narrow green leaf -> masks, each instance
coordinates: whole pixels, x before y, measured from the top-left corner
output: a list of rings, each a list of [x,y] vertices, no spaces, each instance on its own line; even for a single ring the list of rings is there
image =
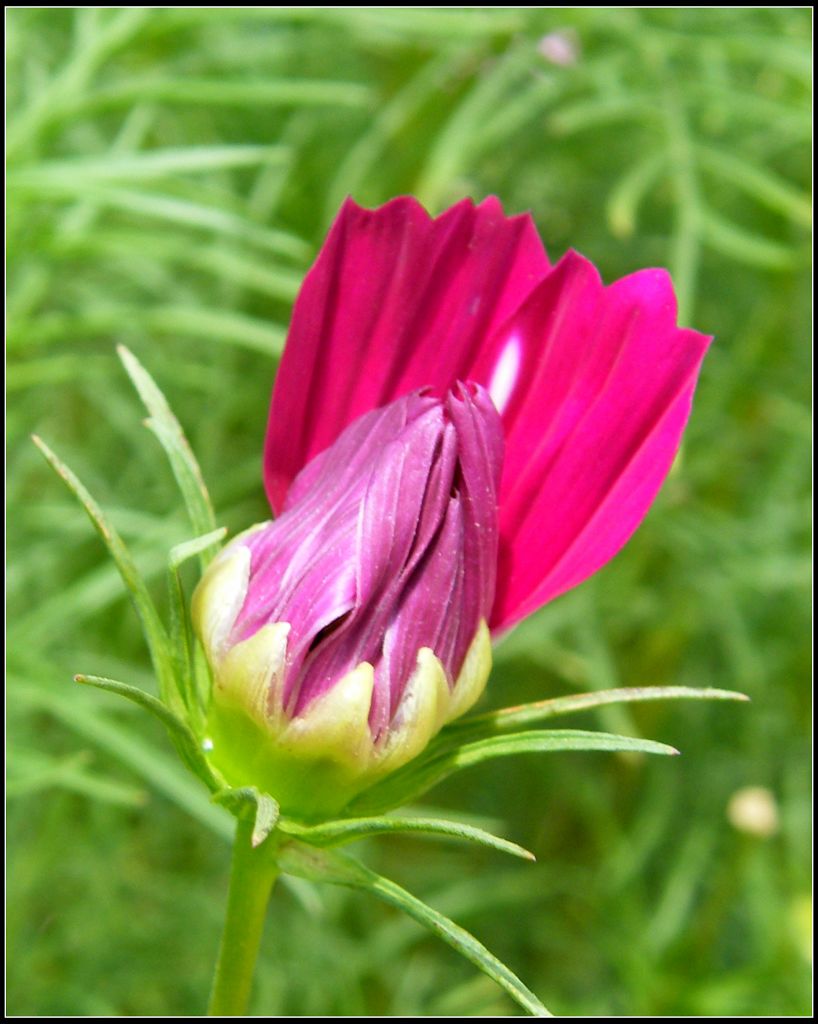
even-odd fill
[[[381,44],[391,42],[403,51],[410,40],[417,38],[438,42],[441,38],[450,37],[458,39],[508,35],[522,30],[525,24],[522,13],[509,9],[484,10],[480,9],[409,8],[339,7],[287,7],[258,6],[254,7],[180,7],[163,9],[162,14],[165,26],[173,26],[216,22],[222,32],[226,18],[249,19],[276,24],[284,21],[289,26],[306,22],[309,26],[328,25],[346,34],[352,32],[370,42],[374,39]]]
[[[74,677],[76,682],[85,685],[89,685],[124,697],[150,712],[165,726],[177,751],[190,769],[214,792],[221,788],[221,784],[214,775],[195,737],[184,721],[171,711],[164,703],[145,691],[119,681],[95,676],[79,674]]]
[[[109,551],[132,598],[142,623],[163,698],[171,701],[176,698],[173,659],[165,630],[150,596],[125,544],[107,520],[100,508],[79,480],[39,437],[34,436],[33,440],[51,466],[81,503]]]
[[[311,8],[310,20],[323,16],[330,23],[341,24],[346,32],[350,24],[365,36],[371,35],[382,40],[390,38],[402,47],[406,45],[406,39],[413,35],[423,39],[431,39],[438,43],[441,38],[449,37],[458,40],[492,36],[510,35],[523,29],[522,12],[507,8],[489,10],[477,8],[461,9],[429,8],[414,9],[407,7],[384,8],[370,7],[346,8]]]
[[[797,102],[774,99],[757,91],[744,90],[733,83],[721,84],[705,81],[688,81],[685,85],[685,93],[689,98],[701,101],[723,112],[734,126],[745,120],[773,128],[776,136],[793,138],[797,141],[806,140],[811,137],[811,119]]]
[[[291,304],[298,292],[303,276],[300,272],[273,262],[269,257],[261,261],[243,253],[241,247],[222,238],[210,245],[192,245],[184,233],[159,232],[142,225],[138,228],[114,226],[98,228],[92,235],[60,236],[43,243],[51,245],[48,251],[57,258],[75,260],[78,256],[106,260],[132,261],[134,251],[149,251],[152,260],[169,268],[192,267],[213,276],[221,283],[232,282],[244,290],[250,290]],[[129,309],[121,315],[133,315]],[[89,356],[83,355],[86,365]]]
[[[236,788],[230,787],[222,789],[213,796],[214,802],[222,805],[237,817],[243,817],[249,809],[253,819],[253,827],[251,843],[254,848],[260,846],[275,828],[279,820],[279,806],[273,797],[266,793],[260,792],[255,786]]]
[[[9,124],[7,132],[7,157],[22,150],[33,141],[45,126],[63,119],[71,110],[75,101],[85,92],[95,71],[108,56],[134,39],[147,21],[156,15],[151,8],[129,7],[116,14],[76,45],[72,53],[59,72],[53,75],[43,88],[36,91],[33,99]]]
[[[499,710],[459,720],[446,728],[437,741],[440,745],[459,744],[467,737],[471,740],[490,736],[513,729],[524,727],[555,717],[611,704],[671,699],[748,701],[749,697],[739,692],[710,688],[693,688],[673,686],[622,688],[570,695]]]
[[[88,751],[80,751],[67,758],[56,760],[37,751],[16,750],[9,756],[9,776],[6,789],[7,797],[11,799],[23,797],[28,799],[42,791],[57,787],[71,791],[94,800],[119,806],[138,807],[145,803],[146,795],[144,791],[128,784],[100,777],[86,770],[90,755]]]
[[[219,527],[206,534],[178,544],[171,549],[169,557],[169,565],[175,571],[185,562],[207,550],[216,547],[225,537],[227,533],[227,527]]]
[[[297,79],[241,79],[178,77],[161,78],[145,77],[132,80],[89,94],[83,101],[83,108],[97,109],[126,105],[151,99],[173,104],[205,105],[209,108],[226,106],[241,108],[260,107],[267,111],[273,106],[285,107],[338,106],[358,108],[368,105],[372,99],[372,89],[365,84],[344,81]]]
[[[488,116],[482,125],[475,126],[474,149],[475,153],[497,152],[507,145],[508,141],[519,137],[529,123],[542,115],[549,105],[553,104],[563,82],[550,77],[534,78],[528,86],[523,86],[503,104],[497,106],[492,116]]]
[[[378,161],[387,149],[391,141],[429,98],[443,91],[451,81],[457,79],[474,58],[473,45],[446,48],[443,52],[430,59],[409,82],[387,101],[379,104],[366,130],[348,151],[338,168],[328,189],[324,215],[327,223],[333,219],[346,196],[357,194],[369,171],[378,165]]]
[[[73,628],[83,622],[91,620],[102,611],[128,598],[128,591],[123,587],[121,575],[113,560],[103,560],[91,569],[38,603],[33,603],[25,613],[18,616],[16,630],[19,640],[28,643],[39,643],[38,639],[44,635],[56,635],[65,628],[67,609],[70,609],[70,623]],[[150,544],[141,545],[135,549],[139,559],[142,579],[149,579],[161,573],[167,559],[155,546],[152,538]],[[64,534],[61,538],[63,544],[73,543],[73,538]],[[55,529],[54,536],[59,535]]]
[[[170,640],[176,663],[176,678],[180,698],[197,735],[203,731],[206,708],[205,695],[197,684],[197,666],[192,655],[194,641],[191,635],[189,617],[179,568],[187,560],[210,550],[226,535],[226,528],[220,528],[205,535],[175,546],[171,549],[168,568],[168,578],[170,625]]]
[[[75,354],[63,355],[52,355],[45,358],[31,359],[7,364],[7,390],[11,391],[76,380],[79,373],[83,372],[85,380],[95,380],[105,377],[108,372],[107,359],[94,357],[84,353],[80,356]]]
[[[423,169],[415,186],[415,194],[428,209],[436,209],[444,199],[446,191],[475,157],[476,141],[479,137],[479,129],[494,110],[519,90],[521,77],[528,75],[532,64],[537,58],[527,42],[509,48],[481,75],[476,78],[463,99],[455,109],[445,126],[439,131],[434,144],[428,148]]]
[[[199,539],[204,535],[213,534],[216,528],[215,519],[209,495],[197,461],[180,425],[163,394],[150,375],[132,353],[123,345],[118,345],[117,352],[131,380],[150,414],[147,424],[164,448],[185,503],[193,530]],[[203,570],[217,551],[215,543],[199,549],[201,565]]]
[[[145,181],[186,173],[210,173],[220,169],[249,166],[288,159],[288,151],[282,147],[251,145],[193,146],[175,149],[160,149],[125,154],[115,153],[102,157],[69,159],[40,163],[20,170],[10,175],[8,182],[12,188],[19,184],[29,187],[41,186],[56,182],[62,186],[71,181],[110,183]]]
[[[448,837],[476,843],[506,853],[532,861],[536,859],[531,852],[514,843],[491,834],[479,828],[448,820],[417,817],[371,817],[327,822],[314,826],[305,826],[284,818],[280,824],[282,830],[312,845],[329,847],[355,841],[369,836],[385,834],[413,834]]]
[[[515,974],[492,954],[470,933],[390,880],[378,875],[345,855],[328,851],[320,851],[292,841],[284,845],[279,853],[279,864],[283,871],[314,881],[320,881],[367,891],[401,910],[443,940],[499,985],[531,1016],[552,1016],[533,993],[517,978]]]
[[[277,254],[289,257],[301,263],[308,261],[312,251],[309,245],[291,233],[265,228],[231,211],[183,199],[176,196],[114,185],[86,182],[78,178],[70,181],[52,180],[28,186],[23,178],[18,184],[19,191],[29,190],[45,198],[88,198],[98,205],[162,221],[237,238]]]
[[[353,813],[378,813],[392,808],[417,797],[454,772],[488,760],[513,754],[567,751],[628,751],[669,755],[679,754],[675,748],[649,740],[584,730],[538,730],[482,739],[439,753],[434,752],[411,763],[375,785],[351,802],[348,809]]]
[[[797,255],[795,251],[762,235],[750,232],[710,210],[702,209],[700,213],[704,240],[712,249],[741,263],[771,270],[784,270],[792,268],[797,262]]]
[[[663,153],[651,153],[634,164],[612,189],[606,205],[606,215],[612,233],[619,238],[626,238],[632,235],[636,227],[638,209],[647,194],[660,178],[667,164],[667,155]]]
[[[191,337],[241,348],[273,358],[278,358],[283,350],[286,332],[282,326],[242,314],[213,308],[178,305],[164,305],[143,307],[107,306],[103,304],[70,313],[49,313],[28,324],[22,323],[8,333],[8,347],[23,350],[61,340],[82,337],[108,337],[112,334],[122,334],[124,324],[131,330],[141,333]]]
[[[550,124],[555,132],[565,135],[618,122],[632,120],[647,122],[655,120],[659,114],[654,98],[641,95],[620,94],[610,96],[606,95],[564,106],[551,119]]]
[[[230,311],[212,308],[180,305],[155,307],[145,314],[146,323],[152,328],[167,333],[188,335],[236,346],[274,358],[279,357],[283,350],[286,333],[279,325],[261,319]]]
[[[739,156],[714,147],[698,145],[696,151],[699,161],[707,170],[740,189],[760,203],[788,217],[805,227],[809,227],[812,220],[810,199],[789,182],[770,171]]]
[[[87,700],[78,699],[78,694],[67,695],[51,686],[32,685],[24,680],[14,679],[15,698],[53,717],[120,761],[142,778],[155,790],[227,842],[232,841],[234,829],[231,819],[224,809],[213,804],[205,790],[180,763],[178,759],[149,742],[114,718],[103,714]]]

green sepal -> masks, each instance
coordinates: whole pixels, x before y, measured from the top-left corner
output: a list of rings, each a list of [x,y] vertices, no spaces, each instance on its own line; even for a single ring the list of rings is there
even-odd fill
[[[130,594],[142,624],[163,699],[170,704],[178,700],[176,685],[174,660],[165,629],[127,547],[88,491],[73,473],[39,437],[33,436],[33,440],[51,466],[81,503],[111,555]]]
[[[277,855],[280,871],[316,882],[321,882],[364,890],[401,910],[451,946],[501,987],[531,1016],[552,1016],[533,993],[517,978],[515,974],[492,954],[470,933],[395,883],[375,873],[349,856],[325,849],[321,850],[297,841],[293,840],[283,843]]]
[[[490,737],[507,731],[529,726],[558,716],[575,713],[610,704],[672,699],[749,701],[749,697],[739,692],[713,688],[696,688],[676,686],[654,686],[619,688],[564,696],[493,711],[457,720],[446,727],[430,745],[430,750],[438,751],[444,748],[462,744],[466,738],[470,741]]]
[[[196,641],[191,635],[184,593],[179,570],[182,564],[223,539],[227,531],[222,527],[209,533],[174,546],[170,552],[168,566],[168,579],[170,626],[170,640],[176,666],[176,681],[180,698],[197,734],[201,734],[204,728],[209,692],[209,678],[204,686],[202,666],[196,664],[195,649]]]
[[[679,754],[675,748],[654,741],[593,731],[575,730],[536,730],[504,736],[492,736],[439,752],[434,751],[417,759],[370,788],[352,801],[346,809],[353,814],[374,814],[389,810],[421,795],[444,778],[459,770],[494,758],[523,753],[562,751],[632,751],[670,755]]]
[[[208,763],[194,735],[185,722],[179,717],[164,703],[152,695],[138,688],[122,682],[102,677],[81,674],[74,677],[75,681],[84,685],[89,685],[124,697],[150,712],[166,727],[175,748],[186,765],[211,791],[215,792],[222,788],[222,782],[216,777]]]
[[[169,562],[171,569],[176,570],[188,560],[222,541],[227,533],[227,527],[219,527],[205,534],[177,544],[170,551]]]
[[[474,843],[531,861],[536,859],[533,853],[513,842],[493,835],[480,828],[449,820],[417,817],[368,817],[324,822],[318,825],[308,826],[283,817],[279,824],[280,830],[310,845],[321,847],[333,847],[375,835],[398,834],[451,838]]]
[[[213,795],[213,801],[223,806],[239,819],[252,819],[251,845],[256,849],[271,835],[279,822],[279,804],[270,794],[260,792],[255,786],[239,787],[225,787]]]
[[[186,506],[192,527],[197,537],[213,533],[216,527],[212,504],[198,463],[179,423],[163,394],[150,375],[133,354],[124,345],[119,345],[116,350],[126,370],[150,415],[145,424],[156,436],[166,453]],[[203,570],[219,549],[215,541],[198,551]]]

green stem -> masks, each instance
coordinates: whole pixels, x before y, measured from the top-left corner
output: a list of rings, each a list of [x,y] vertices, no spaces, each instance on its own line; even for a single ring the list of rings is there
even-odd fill
[[[269,898],[278,873],[275,836],[271,836],[257,848],[252,847],[253,821],[242,818],[238,822],[235,837],[227,911],[208,1011],[209,1016],[245,1016],[249,999]]]

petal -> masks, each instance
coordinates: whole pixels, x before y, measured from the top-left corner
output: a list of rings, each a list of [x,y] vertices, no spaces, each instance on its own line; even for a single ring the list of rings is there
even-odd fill
[[[376,680],[388,680],[391,713],[395,715],[398,699],[419,647],[431,648],[445,667],[451,688],[459,675],[468,652],[474,641],[477,625],[488,617],[494,598],[498,538],[497,521],[497,491],[502,463],[503,442],[500,418],[483,388],[458,386],[446,399],[446,408],[457,437],[459,463],[440,531],[414,572],[387,631],[384,644],[384,656],[376,672]]]
[[[500,550],[497,595],[490,622],[495,635],[595,572],[618,551],[641,522],[669,470],[688,417],[698,372],[710,338],[676,326],[676,304],[669,276],[662,270],[639,271],[605,289],[592,263],[570,252],[498,333],[475,372],[476,379],[490,380],[510,351],[514,352],[514,373],[509,372],[504,387],[503,420],[506,433],[506,454],[500,496]]]
[[[351,199],[345,203],[296,301],[288,339],[275,384],[265,448],[265,482],[272,507],[279,512],[292,479],[311,458],[328,447],[353,419],[415,389],[431,386],[440,396],[459,379],[465,380],[491,337],[546,275],[550,266],[530,216],[504,217],[499,201],[492,196],[477,206],[466,199],[433,220],[413,198],[398,198],[376,210],[361,209]]]
[[[455,675],[460,669],[462,660],[473,639],[473,625],[476,619],[487,619],[491,611],[495,594],[498,552],[498,493],[503,462],[504,441],[501,421],[486,391],[480,386],[457,387],[447,400],[447,406],[460,438],[461,498],[464,504],[464,560],[467,567],[462,598],[464,609],[463,622],[466,629],[458,634],[453,657]]]

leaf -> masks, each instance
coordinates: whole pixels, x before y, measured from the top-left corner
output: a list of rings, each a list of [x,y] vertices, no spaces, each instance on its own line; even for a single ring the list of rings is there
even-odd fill
[[[808,228],[812,220],[810,199],[789,182],[770,171],[743,158],[714,147],[699,145],[695,149],[700,162],[709,171],[734,185],[762,204]]]
[[[100,508],[79,480],[39,437],[34,436],[33,440],[54,470],[58,474],[81,503],[108,549],[131,596],[143,625],[143,629],[150,651],[152,662],[159,681],[161,694],[169,703],[177,699],[174,666],[167,635],[151,598],[125,544],[107,520]]]
[[[28,799],[44,790],[60,788],[72,791],[93,800],[125,807],[137,807],[145,804],[146,792],[124,783],[99,777],[86,769],[90,756],[88,751],[80,751],[66,758],[58,760],[36,751],[24,749],[9,751],[9,774],[6,790],[7,797],[11,799],[23,797]]]
[[[220,528],[202,536],[175,546],[170,551],[168,571],[169,604],[171,624],[171,641],[177,665],[176,676],[180,697],[189,715],[193,720],[195,730],[199,733],[204,724],[204,715],[207,703],[207,694],[197,684],[196,666],[191,656],[192,646],[188,614],[179,569],[185,561],[210,549],[226,535],[226,528]]]
[[[439,205],[451,184],[475,156],[478,133],[492,110],[507,102],[507,95],[518,93],[520,78],[530,72],[534,54],[528,43],[510,46],[481,76],[476,78],[464,98],[454,110],[445,126],[439,131],[436,141],[426,149],[424,166],[413,192],[428,210]]]
[[[227,527],[219,527],[207,533],[176,545],[171,549],[169,560],[169,567],[175,571],[185,562],[206,550],[217,545],[227,534]]]
[[[551,118],[550,125],[556,133],[566,135],[623,121],[651,122],[659,115],[654,97],[624,94],[598,97],[588,100],[581,100],[572,105],[565,105]]]
[[[169,334],[182,334],[243,348],[270,357],[280,357],[283,350],[286,334],[283,328],[266,320],[235,312],[210,307],[174,305],[157,307],[146,314],[145,321],[153,329]]]
[[[150,8],[130,7],[112,17],[109,21],[85,38],[59,72],[52,77],[43,88],[34,91],[34,97],[9,125],[7,135],[7,156],[19,151],[35,139],[44,126],[60,119],[71,110],[74,101],[85,92],[89,81],[98,67],[108,56],[127,44],[138,35],[145,22],[154,15]]]
[[[700,214],[702,222],[704,240],[715,251],[748,265],[770,270],[787,270],[797,265],[798,259],[795,251],[762,235],[748,231],[708,209],[701,209]]]
[[[134,229],[112,226],[98,229],[90,236],[61,236],[52,240],[50,252],[60,259],[79,258],[129,260],[135,249],[149,250],[152,260],[166,267],[177,265],[194,267],[213,275],[220,283],[233,282],[245,290],[252,290],[282,300],[290,305],[298,293],[303,275],[295,270],[265,259],[263,263],[242,253],[239,248],[223,239],[212,245],[192,245],[184,233],[174,234],[149,230],[145,227]],[[55,360],[80,360],[78,356],[64,357],[54,356]],[[139,311],[125,308],[122,313],[123,318]],[[82,354],[83,365],[87,368],[89,355]],[[100,359],[100,369],[106,369],[108,364]]]
[[[552,1016],[536,997],[511,971],[468,932],[392,881],[376,874],[348,856],[328,851],[320,851],[296,842],[283,845],[279,854],[279,866],[283,871],[311,880],[365,890],[403,911],[456,950],[501,987],[524,1009],[533,1016]]]
[[[200,468],[181,427],[164,396],[150,375],[125,345],[118,345],[117,353],[151,417],[146,424],[153,432],[166,452],[184,500],[193,529],[198,538],[214,532],[216,528],[215,519],[209,495]],[[199,550],[201,566],[203,570],[217,551],[215,543]]]
[[[331,222],[346,196],[357,194],[370,169],[377,164],[383,153],[409,120],[428,99],[441,92],[452,80],[461,76],[473,57],[471,45],[455,48],[447,48],[440,54],[428,61],[406,85],[387,101],[379,103],[366,130],[349,149],[339,166],[328,189],[324,213],[325,221]]]
[[[233,145],[229,146],[192,146],[179,148],[158,149],[126,154],[113,153],[105,157],[65,159],[37,164],[9,175],[8,183],[12,188],[17,184],[35,187],[57,182],[62,186],[75,179],[86,185],[90,182],[109,183],[144,181],[187,173],[211,173],[218,169],[249,166],[284,161],[289,154],[284,147],[264,145]]]
[[[208,788],[215,792],[221,789],[221,784],[214,774],[204,755],[198,742],[188,726],[161,701],[141,689],[119,681],[100,677],[80,674],[74,677],[75,681],[84,685],[89,685],[125,697],[151,713],[165,726],[177,751],[187,765]]]
[[[290,233],[266,228],[228,210],[179,198],[173,195],[115,185],[102,185],[78,179],[66,182],[56,179],[30,186],[22,178],[18,183],[19,192],[30,191],[42,198],[90,199],[97,205],[145,217],[237,238],[271,252],[291,258],[300,263],[307,262],[312,250],[302,239]]]
[[[251,844],[254,848],[260,846],[275,828],[279,820],[279,806],[276,800],[268,794],[259,791],[255,786],[237,788],[229,787],[221,790],[214,795],[213,801],[227,808],[235,817],[243,818],[249,809],[253,817],[253,825]]]
[[[462,743],[465,735],[471,740],[530,725],[558,716],[582,711],[601,706],[625,702],[638,702],[673,699],[749,701],[748,697],[742,693],[712,688],[693,688],[673,686],[620,688],[570,695],[499,710],[460,720],[448,726],[440,735],[436,743],[443,744],[453,742]]]
[[[52,687],[34,686],[23,680],[15,680],[14,691],[16,699],[53,717],[113,756],[142,778],[154,789],[227,842],[232,842],[234,829],[232,821],[223,809],[213,804],[203,789],[179,763],[175,757],[168,754],[112,718],[99,712],[96,707],[72,694],[68,696]]]
[[[159,78],[152,76],[127,81],[91,94],[82,101],[85,108],[97,109],[130,104],[135,101],[144,102],[149,99],[160,100],[166,103],[203,105],[210,109],[219,106],[246,108],[258,106],[269,112],[272,107],[341,106],[357,108],[367,106],[373,97],[370,86],[356,82],[300,79],[244,78],[239,79],[179,77]]]
[[[285,818],[279,824],[282,830],[311,845],[329,847],[355,841],[368,836],[399,833],[449,837],[481,845],[532,861],[536,859],[531,852],[516,844],[475,827],[449,820],[417,817],[368,817],[327,822],[314,826],[305,826]]]
[[[388,810],[420,795],[443,779],[457,771],[496,758],[512,754],[561,751],[633,751],[671,755],[679,754],[675,748],[653,741],[601,732],[578,730],[540,730],[518,733],[508,736],[493,736],[440,752],[435,751],[412,762],[358,796],[348,806],[352,813],[375,813]]]
[[[618,238],[629,238],[635,230],[637,221],[637,211],[645,196],[660,178],[667,165],[667,155],[663,153],[649,153],[646,157],[636,162],[619,181],[611,191],[606,206],[607,219],[612,233]]]

